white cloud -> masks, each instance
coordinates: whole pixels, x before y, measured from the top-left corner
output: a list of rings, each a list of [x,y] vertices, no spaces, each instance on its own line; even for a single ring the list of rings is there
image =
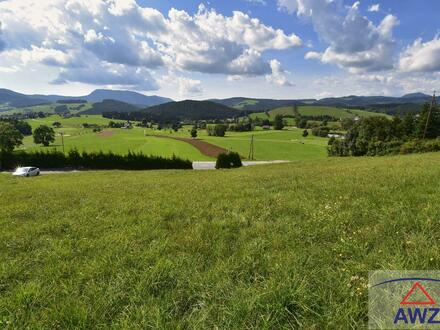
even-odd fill
[[[307,52],[305,56],[305,59],[310,59],[321,60],[322,58],[322,54],[318,52],[310,51],[312,52]]]
[[[362,72],[389,69],[393,67],[393,53],[395,44],[392,34],[393,29],[398,23],[397,17],[388,14],[377,27],[369,19],[359,13],[359,2],[355,2],[351,7],[345,7],[342,0],[278,0],[279,7],[297,15],[311,20],[315,30],[318,34],[330,46],[322,53],[310,52],[306,55],[306,59],[317,59],[325,63],[333,63],[352,72]]]
[[[242,76],[234,75],[230,75],[228,76],[227,77],[227,81],[230,82],[242,81],[243,79],[243,77]]]
[[[121,73],[134,74],[133,79],[126,79],[128,86],[132,86],[137,80],[142,88],[155,88],[157,84],[150,71],[162,67],[169,70],[176,70],[246,76],[259,76],[271,74],[270,62],[263,58],[263,52],[270,50],[280,50],[301,46],[302,42],[298,36],[268,26],[244,13],[237,11],[230,16],[225,16],[200,4],[197,14],[191,15],[184,11],[173,9],[165,16],[156,9],[141,7],[133,0],[58,0],[6,0],[0,2],[0,51],[4,50],[1,57],[11,56],[27,64],[34,62],[64,68],[57,82],[72,81],[104,84],[123,83]],[[147,74],[147,83],[139,78],[138,69]],[[89,70],[92,62],[95,66],[92,71],[97,77],[85,73]],[[98,70],[111,70],[103,72]]]
[[[380,4],[374,4],[370,6],[369,5],[368,11],[371,12],[379,12],[380,8]]]
[[[266,75],[266,80],[271,83],[276,85],[285,87],[292,86],[294,85],[288,80],[287,76],[287,72],[281,67],[281,63],[277,60],[270,60],[270,65],[272,73],[270,75]]]
[[[4,50],[5,46],[6,46],[4,42],[1,38],[2,34],[2,23],[0,20],[0,52]]]
[[[298,9],[298,2],[295,0],[278,0],[278,6],[279,10],[284,10],[291,14],[295,13]]]
[[[77,82],[96,85],[107,85],[127,88],[135,90],[158,90],[159,86],[148,70],[144,68],[139,68],[117,64],[112,64],[104,62],[97,62],[85,67],[70,69],[62,69],[57,79],[51,82],[54,84],[62,84],[74,82]]]
[[[263,5],[267,5],[267,2],[264,0],[244,0],[247,2],[257,4]]]
[[[306,84],[310,88],[318,93],[326,91],[328,95],[336,96],[359,95],[385,95],[394,96],[417,92],[431,93],[436,87],[440,78],[440,72],[430,73],[412,73],[393,71],[385,71],[387,72],[375,73],[355,74],[345,73],[340,75],[326,76],[320,77]]]
[[[161,78],[161,84],[164,85],[171,86],[178,89],[179,95],[182,97],[198,95],[203,94],[205,91],[200,80],[193,79],[176,75],[175,71],[166,75]]]
[[[179,94],[183,96],[187,95],[202,94],[204,91],[201,81],[192,79],[179,77],[178,80],[179,90]]]
[[[417,39],[412,45],[408,47],[401,53],[398,65],[399,69],[404,72],[429,72],[440,71],[440,38],[436,36],[433,40],[423,43],[421,39]]]
[[[263,25],[260,21],[240,12],[234,12],[232,17],[226,17],[213,10],[207,10],[202,4],[197,14],[192,16],[183,11],[172,9],[169,13],[168,34],[157,39],[161,51],[168,55],[174,64],[180,69],[205,73],[221,73],[231,75],[262,75],[267,73],[270,68],[268,63],[262,59],[261,52],[271,49],[285,49],[302,45],[300,40],[295,34],[287,35],[282,31]]]
[[[0,73],[15,73],[19,71],[20,69],[20,68],[16,66],[8,67],[0,66]]]

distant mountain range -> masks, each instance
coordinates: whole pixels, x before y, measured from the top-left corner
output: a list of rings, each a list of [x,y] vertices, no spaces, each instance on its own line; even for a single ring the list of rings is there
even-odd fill
[[[317,101],[313,104],[320,105],[330,106],[351,107],[362,106],[394,104],[406,104],[404,103],[420,104],[424,103],[430,100],[431,96],[426,94],[420,93],[414,93],[410,94],[406,94],[401,97],[371,96],[357,96],[353,95],[344,97],[334,98],[325,98]]]
[[[240,110],[245,111],[262,111],[269,110],[275,108],[294,105],[295,104],[312,104],[317,101],[314,99],[290,99],[285,100],[267,99],[260,99],[240,97],[233,97],[235,98],[219,99],[214,99],[208,100],[217,103]]]
[[[420,110],[420,105],[431,100],[431,96],[423,93],[417,93],[407,94],[400,97],[376,96],[351,96],[317,99],[293,99],[281,100],[238,97],[223,99],[213,99],[205,101],[188,101],[175,102],[171,99],[158,96],[148,96],[137,92],[99,89],[85,96],[39,95],[27,95],[4,89],[0,89],[0,113],[14,108],[21,108],[63,101],[67,103],[86,101],[94,104],[93,108],[86,111],[90,114],[99,114],[105,112],[131,112],[140,110],[166,118],[204,119],[227,118],[235,115],[230,111],[240,111],[246,113],[259,112],[281,107],[296,105],[308,105],[366,109],[372,111],[393,114],[403,114],[409,112],[415,112]]]
[[[373,96],[357,96],[353,95],[344,97],[327,98],[319,99],[297,99],[285,100],[263,99],[238,97],[225,99],[212,99],[211,101],[241,110],[250,111],[263,111],[279,107],[298,105],[315,105],[341,107],[365,107],[385,105],[390,105],[415,104],[419,105],[431,100],[431,96],[423,93],[413,93],[411,94],[407,94],[401,97]]]
[[[36,95],[28,95],[19,93],[5,89],[0,89],[0,104],[14,108],[19,107],[27,107],[56,102],[60,100],[85,100],[91,103],[101,102],[105,100],[113,100],[130,104],[140,107],[147,107],[169,102],[173,101],[172,99],[156,96],[147,96],[140,93],[129,91],[108,90],[100,89],[94,91],[88,95],[84,96],[78,96],[46,95],[34,94]]]

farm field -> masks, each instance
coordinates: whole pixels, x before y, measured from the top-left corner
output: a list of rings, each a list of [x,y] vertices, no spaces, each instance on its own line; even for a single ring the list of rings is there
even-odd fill
[[[228,132],[226,137],[204,137],[203,139],[209,142],[223,147],[229,150],[237,152],[242,155],[248,156],[251,137],[254,134],[254,157],[258,160],[298,160],[321,159],[326,157],[327,153],[326,148],[328,139],[324,138],[315,137],[310,134],[306,139],[302,137],[303,130],[299,129],[292,129],[280,131],[261,131],[237,133]]]
[[[227,132],[225,137],[220,137],[208,136],[205,130],[198,131],[198,138],[231,151],[237,152],[246,158],[249,153],[250,144],[252,135],[254,136],[254,156],[256,160],[296,160],[319,159],[325,158],[327,154],[326,147],[329,139],[312,136],[311,134],[306,138],[302,137],[303,129],[290,128],[281,131],[257,129],[251,132]],[[162,131],[152,131],[152,134],[156,134],[174,136],[188,137],[191,126],[186,126],[178,132]]]
[[[326,115],[334,117],[343,119],[348,118],[353,118],[357,116],[361,117],[380,116],[389,116],[385,114],[372,112],[361,110],[345,109],[333,107],[321,106],[299,106],[298,109],[300,115],[307,116],[321,116]],[[295,115],[293,106],[288,107],[283,107],[274,109],[268,112],[269,116],[265,112],[254,113],[249,116],[254,119],[258,118],[263,119],[267,119],[274,120],[276,115],[288,115],[293,116]],[[292,121],[287,124],[292,124]]]
[[[64,133],[64,142],[66,151],[76,148],[80,151],[110,151],[121,154],[125,154],[129,151],[138,152],[142,152],[148,155],[155,155],[167,157],[178,156],[184,159],[197,160],[211,160],[211,158],[204,156],[196,149],[186,143],[170,139],[162,139],[151,136],[144,136],[144,130],[137,128],[131,130],[115,129],[107,129],[102,132],[98,133],[93,132],[92,129],[85,129],[80,126],[84,123],[100,125],[108,125],[110,120],[98,115],[86,115],[88,116],[74,117],[65,119],[58,116],[53,116],[27,120],[33,128],[43,125],[51,126],[54,121],[60,122],[63,127],[55,129],[57,134],[55,143],[47,148],[34,144],[32,136],[25,137],[23,146],[19,149],[32,151],[52,149],[62,150],[62,144],[60,132]]]
[[[25,179],[0,174],[0,200],[9,201],[0,208],[0,328],[30,328],[85,329],[98,328],[236,328],[274,329],[291,328],[326,329],[358,329],[367,326],[367,272],[376,269],[437,269],[440,265],[440,253],[435,243],[440,233],[437,221],[440,215],[439,153],[407,156],[369,158],[332,158],[226,171],[159,171],[137,172],[111,171],[54,175]]]
[[[0,111],[0,115],[11,115],[16,114],[33,112],[35,113],[42,112],[51,114],[55,112],[55,107],[60,106],[66,105],[70,113],[76,113],[90,109],[93,105],[90,103],[81,104],[75,103],[71,103],[67,104],[61,103],[52,103],[50,104],[40,105],[21,108],[16,108],[11,110],[5,111]]]
[[[90,129],[84,129],[80,126],[84,123],[103,125],[107,125],[110,120],[96,115],[90,115],[66,119],[56,116],[27,120],[35,128],[41,125],[51,126],[53,122],[58,121],[64,126],[54,130],[58,133],[64,132],[65,151],[75,147],[81,151],[112,151],[116,153],[126,153],[130,151],[141,151],[146,154],[170,157],[174,154],[179,157],[191,160],[212,160],[214,159],[203,155],[196,149],[185,142],[154,137],[154,135],[189,137],[190,126],[184,126],[178,133],[168,130],[159,130],[136,128],[131,130],[115,129],[107,129],[100,133],[95,133]],[[225,137],[209,137],[205,130],[199,130],[198,138],[231,151],[235,151],[246,157],[248,157],[251,138],[254,134],[254,159],[259,160],[294,160],[321,159],[326,157],[326,151],[327,139],[311,136],[305,138],[301,137],[303,130],[290,128],[292,129],[282,131],[264,130],[257,130],[253,132],[227,132]],[[33,144],[33,137],[26,137],[21,150],[44,150],[50,148],[56,148],[62,151],[61,137],[57,134],[55,144],[47,148]]]

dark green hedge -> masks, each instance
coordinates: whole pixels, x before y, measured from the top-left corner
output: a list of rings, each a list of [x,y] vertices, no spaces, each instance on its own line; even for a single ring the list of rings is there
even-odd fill
[[[192,169],[192,163],[187,160],[183,160],[174,156],[171,158],[166,158],[154,156],[147,156],[141,153],[136,153],[130,152],[125,155],[117,155],[110,152],[106,153],[101,152],[81,153],[76,150],[71,150],[66,155],[61,152],[54,151],[28,153],[21,151],[10,153],[0,153],[0,169],[7,170],[14,169],[19,166],[34,166],[42,169],[59,168],[88,169],[103,169],[142,170],[165,169]]]
[[[231,152],[229,153],[220,153],[217,158],[216,165],[216,169],[237,168],[242,166],[242,163],[241,158],[239,154],[235,152]]]

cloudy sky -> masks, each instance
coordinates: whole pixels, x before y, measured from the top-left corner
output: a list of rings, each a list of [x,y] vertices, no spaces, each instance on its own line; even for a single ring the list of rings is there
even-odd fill
[[[276,98],[316,98],[354,94],[365,95],[398,95],[418,91],[429,93],[440,87],[440,0],[385,0],[381,1],[313,0],[136,0],[0,0],[0,87],[28,93],[83,95],[97,88],[124,89],[182,99],[222,98],[236,96]]]

